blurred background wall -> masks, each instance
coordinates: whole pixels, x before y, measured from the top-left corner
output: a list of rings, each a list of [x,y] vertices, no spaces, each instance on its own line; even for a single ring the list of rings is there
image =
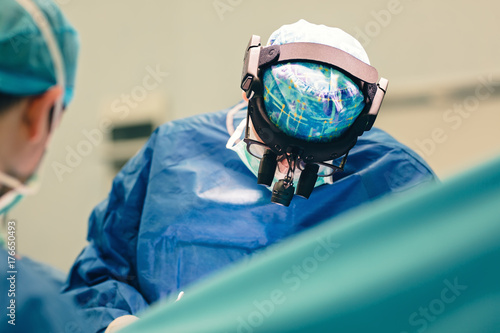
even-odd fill
[[[66,271],[86,243],[87,221],[92,208],[105,198],[110,188],[114,170],[109,160],[110,148],[105,139],[110,125],[120,123],[135,124],[145,115],[151,115],[157,123],[226,108],[238,102],[242,96],[239,87],[243,53],[251,34],[261,35],[264,41],[281,25],[292,23],[302,18],[314,23],[339,27],[358,38],[365,47],[372,63],[383,76],[390,79],[390,89],[376,124],[422,155],[441,178],[445,179],[464,169],[500,154],[500,62],[500,43],[498,39],[500,3],[492,0],[461,1],[403,0],[325,1],[276,0],[272,1],[256,0],[145,0],[141,1],[119,0],[57,0],[64,12],[80,33],[81,48],[76,96],[47,154],[43,168],[43,187],[40,194],[21,203],[9,216],[18,220],[18,239],[20,252]],[[143,144],[136,139],[127,146],[134,150]]]

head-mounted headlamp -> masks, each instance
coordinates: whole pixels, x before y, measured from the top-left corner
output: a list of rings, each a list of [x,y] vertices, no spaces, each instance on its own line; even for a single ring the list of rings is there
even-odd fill
[[[247,126],[244,140],[250,153],[258,158],[251,147],[259,144],[265,147],[261,159],[258,183],[270,186],[273,178],[277,158],[285,155],[291,169],[301,165],[303,170],[297,188],[297,194],[308,198],[313,189],[317,176],[310,176],[319,170],[309,165],[317,164],[330,166],[333,170],[342,170],[349,151],[356,143],[358,138],[365,131],[370,130],[377,116],[388,86],[388,80],[383,78],[378,81],[378,73],[376,69],[346,52],[333,47],[321,44],[300,42],[262,47],[260,36],[253,35],[247,47],[245,55],[241,83],[241,87],[249,100],[247,119]],[[364,96],[365,106],[350,128],[340,137],[329,142],[310,142],[290,136],[282,132],[269,118],[266,112],[263,97],[263,84],[262,77],[264,70],[273,65],[290,62],[311,62],[323,64],[334,68],[347,76],[358,85]],[[288,206],[293,194],[293,169],[283,181],[276,183],[275,188],[282,186],[284,191],[277,193],[273,190],[273,201]],[[325,162],[343,157],[340,166],[334,166]],[[250,123],[261,141],[252,139]],[[286,200],[278,200],[282,193],[286,193]],[[301,180],[306,173],[307,182]]]

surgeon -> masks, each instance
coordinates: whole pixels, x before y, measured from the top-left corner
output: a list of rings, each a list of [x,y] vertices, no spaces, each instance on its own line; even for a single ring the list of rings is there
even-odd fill
[[[435,175],[422,159],[383,131],[371,127],[387,90],[387,83],[369,63],[368,56],[358,41],[341,30],[302,21],[283,26],[272,34],[266,47],[255,35],[246,49],[241,87],[247,100],[230,109],[171,122],[160,127],[136,156],[132,158],[115,178],[109,197],[97,206],[91,215],[87,246],[78,257],[70,273],[66,292],[74,296],[95,320],[95,332],[111,332],[153,303],[168,296],[175,297],[188,286],[233,263],[245,259],[269,246],[355,207],[389,194],[398,193],[435,181]]]
[[[1,0],[0,9],[0,218],[1,222],[0,233],[0,332],[85,332],[85,325],[79,316],[75,305],[70,298],[60,294],[64,276],[54,269],[21,256],[18,251],[17,243],[23,236],[17,233],[17,221],[7,218],[8,211],[25,196],[36,193],[36,174],[50,138],[62,116],[62,110],[68,106],[73,96],[73,92],[79,43],[76,32],[51,0]],[[40,235],[50,241],[48,235]],[[51,228],[48,222],[47,231]]]

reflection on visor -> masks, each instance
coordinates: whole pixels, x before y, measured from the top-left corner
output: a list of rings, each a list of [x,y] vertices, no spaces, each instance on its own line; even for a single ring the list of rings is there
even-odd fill
[[[266,150],[269,149],[266,145],[260,142],[249,139],[244,140],[247,144],[247,151],[254,157],[258,159],[262,159]],[[327,177],[333,175],[334,173],[343,169],[342,167],[331,164],[334,161],[326,161],[328,162],[314,163],[319,165],[319,169],[318,174],[319,177]],[[298,163],[298,167],[301,171],[305,169],[306,164],[301,158]],[[284,160],[286,161],[283,154],[282,156],[278,157],[278,161]]]

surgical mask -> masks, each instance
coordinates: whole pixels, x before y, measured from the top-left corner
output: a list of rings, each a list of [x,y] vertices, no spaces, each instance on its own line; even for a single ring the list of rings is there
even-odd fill
[[[246,143],[240,139],[246,126],[247,119],[243,119],[226,144],[226,148],[235,151],[247,168],[257,177],[260,163],[259,159],[253,156],[248,152]],[[284,173],[278,166],[275,172],[273,181],[270,187],[266,187],[271,191],[276,183],[286,177],[286,170]],[[314,188],[325,184],[333,184],[332,177],[318,177],[315,183]],[[296,187],[302,171],[298,168],[295,168],[293,186]],[[321,176],[321,172],[327,172],[325,171],[320,171],[319,175]],[[228,118],[233,116],[228,114]]]
[[[55,37],[48,21],[44,14],[32,0],[16,0],[31,16],[34,22],[40,31],[46,42],[46,44],[51,56],[55,72],[56,86],[60,86],[64,90],[66,84],[63,58]],[[37,192],[39,186],[35,181],[39,178],[33,175],[26,184],[0,171],[0,183],[12,189],[0,197],[0,216],[4,215],[11,209],[26,195],[31,195]],[[55,102],[50,129],[51,132],[47,140],[47,145],[49,144],[53,133],[58,124],[63,108],[63,95]]]

